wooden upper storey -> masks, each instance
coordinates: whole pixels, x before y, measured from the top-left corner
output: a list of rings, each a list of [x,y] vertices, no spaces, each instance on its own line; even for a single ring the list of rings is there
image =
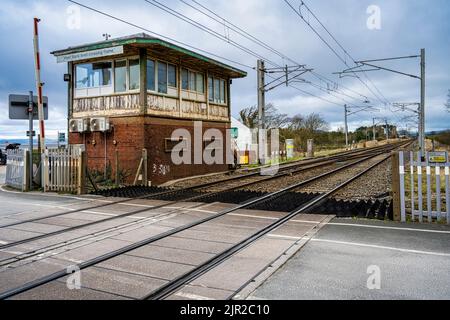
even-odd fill
[[[102,116],[149,115],[199,120],[230,121],[230,79],[245,77],[245,72],[181,47],[143,34],[128,37],[70,48],[53,52],[60,62],[67,62],[70,76],[69,87],[69,114],[71,118]]]

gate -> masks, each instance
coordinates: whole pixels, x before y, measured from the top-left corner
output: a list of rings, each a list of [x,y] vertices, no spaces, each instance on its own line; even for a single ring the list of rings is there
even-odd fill
[[[84,148],[83,146],[75,145],[71,145],[65,148],[48,148],[42,156],[42,160],[44,173],[44,191],[68,192],[82,194],[84,187],[84,175],[85,171]]]
[[[412,221],[416,221],[423,222],[426,216],[428,222],[436,221],[441,222],[446,220],[447,224],[450,224],[450,194],[449,171],[450,163],[448,162],[447,155],[440,157],[439,163],[434,163],[430,162],[429,152],[425,154],[425,162],[420,153],[408,152],[400,151],[398,157],[398,168],[400,205],[401,221],[405,222],[410,215]],[[404,169],[409,167],[409,171]],[[393,178],[395,179],[395,173]]]
[[[22,191],[26,191],[28,182],[27,178],[28,158],[28,151],[23,149],[17,149],[15,150],[7,150],[7,162],[5,184],[8,186],[18,189]]]

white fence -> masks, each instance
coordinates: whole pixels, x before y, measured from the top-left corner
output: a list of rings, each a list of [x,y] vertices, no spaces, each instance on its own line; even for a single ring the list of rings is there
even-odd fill
[[[44,173],[44,191],[68,192],[75,193],[81,193],[82,186],[84,183],[84,178],[83,147],[72,145],[62,149],[54,148],[48,148],[42,156],[42,160]]]
[[[26,171],[28,167],[27,160],[27,150],[21,149],[15,150],[8,150],[6,154],[7,154],[7,162],[5,184],[8,186],[18,189],[22,191],[26,191],[27,187],[27,176]]]
[[[430,223],[435,219],[438,221],[446,220],[450,225],[450,184],[449,179],[450,163],[430,163],[428,153],[425,154],[425,161],[423,161],[420,153],[406,152],[399,152],[399,159],[400,191],[400,203],[401,219],[404,223],[407,218],[408,213],[414,222],[418,217],[419,222],[423,222],[425,216]],[[409,167],[409,172],[404,169]]]

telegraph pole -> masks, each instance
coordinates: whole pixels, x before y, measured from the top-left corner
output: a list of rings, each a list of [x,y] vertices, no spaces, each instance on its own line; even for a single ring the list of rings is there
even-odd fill
[[[346,103],[344,106],[345,116],[345,136],[346,148],[348,148],[348,121],[347,123],[348,115],[348,111]]]
[[[385,119],[386,131],[386,140],[389,140],[389,127],[387,118]]]
[[[376,133],[375,122],[375,118],[373,118],[373,141],[376,141]]]
[[[425,66],[426,68],[425,61],[425,49],[421,49],[421,55],[420,53],[421,63],[421,78],[420,76],[421,84],[421,100],[419,116],[419,145],[421,153],[425,152],[425,79]]]
[[[258,101],[258,144],[259,148],[258,152],[259,162],[262,166],[265,164],[266,154],[266,143],[265,122],[265,65],[263,60],[257,60],[257,79]]]

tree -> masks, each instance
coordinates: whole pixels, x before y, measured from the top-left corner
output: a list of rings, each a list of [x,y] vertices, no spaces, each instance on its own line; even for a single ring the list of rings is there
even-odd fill
[[[287,115],[279,113],[278,109],[271,103],[266,105],[265,112],[265,128],[268,129],[280,128],[285,127],[289,123],[289,119]],[[254,128],[258,127],[258,109],[255,105],[244,109],[239,112],[240,119],[243,124],[250,128]]]
[[[258,119],[258,111],[257,109],[254,105],[253,107],[249,107],[241,110],[239,113],[240,119],[243,124],[250,128],[254,128],[257,127]]]
[[[312,133],[315,133],[319,131],[327,131],[329,130],[329,126],[325,119],[320,116],[319,114],[313,113],[312,113],[305,118],[305,129]]]
[[[449,88],[447,98],[447,102],[445,104],[446,107],[448,112],[450,112],[450,90]]]

